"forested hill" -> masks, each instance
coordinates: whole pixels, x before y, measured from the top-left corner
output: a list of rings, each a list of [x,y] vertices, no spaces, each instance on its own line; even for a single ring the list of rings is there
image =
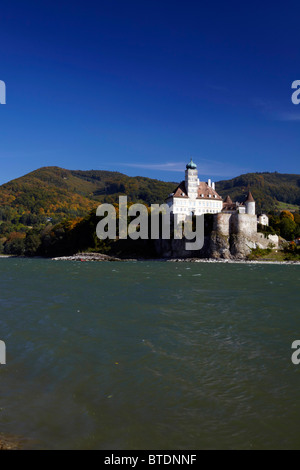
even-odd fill
[[[300,175],[294,174],[266,173],[251,173],[239,176],[230,180],[226,180],[216,183],[216,188],[220,195],[224,198],[228,195],[235,201],[242,201],[245,194],[250,189],[257,204],[257,208],[258,212],[262,211],[267,212],[274,210],[290,208],[290,209],[299,210],[300,200]]]
[[[102,202],[117,203],[119,195],[127,195],[129,202],[162,203],[170,192],[174,191],[177,183],[168,183],[143,177],[129,177],[119,172],[99,171],[73,171],[55,167],[45,167],[0,186],[0,253],[33,256],[56,256],[88,250],[104,252],[111,249],[110,245],[97,239],[95,230],[97,223],[94,209]],[[299,212],[294,214],[285,211],[270,218],[272,225],[269,229],[287,239],[292,240],[300,235],[299,207],[300,203],[300,175],[287,175],[275,173],[252,173],[216,183],[216,189],[224,198],[229,194],[233,200],[242,200],[250,188],[257,203],[257,212],[267,212],[288,209]],[[119,253],[123,254],[124,246]]]
[[[144,177],[130,177],[119,172],[67,170],[57,167],[44,167],[15,180],[0,186],[0,235],[11,229],[11,223],[18,231],[18,225],[27,226],[41,226],[50,218],[52,225],[66,218],[73,219],[85,216],[100,203],[106,202],[111,203],[118,202],[119,195],[127,195],[129,202],[156,203],[162,203],[170,192],[174,191],[177,183],[169,183]],[[300,200],[300,175],[293,175],[274,173],[250,173],[231,179],[216,183],[216,189],[224,198],[229,194],[233,200],[242,201],[246,193],[250,188],[257,203],[257,210],[268,212],[272,210],[289,209],[299,210]]]
[[[35,225],[43,222],[47,218],[52,218],[55,223],[65,217],[72,218],[84,216],[101,202],[113,203],[118,201],[119,195],[128,195],[128,201],[141,202],[148,204],[163,202],[169,193],[174,190],[175,183],[168,183],[144,177],[130,177],[118,172],[102,171],[76,171],[68,170],[57,167],[44,167],[15,180],[0,186],[0,221],[9,221],[20,222],[26,225]]]

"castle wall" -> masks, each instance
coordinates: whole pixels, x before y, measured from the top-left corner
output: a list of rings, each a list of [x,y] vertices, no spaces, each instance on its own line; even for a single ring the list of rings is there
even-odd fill
[[[219,213],[214,215],[213,230],[223,235],[228,236],[232,234],[250,236],[257,233],[257,219],[256,215],[243,214],[237,213],[232,214],[224,213]]]
[[[279,239],[278,235],[273,235],[269,234],[267,237],[263,234],[258,232],[257,237],[255,240],[256,242],[256,246],[260,248],[265,249],[270,247],[270,245],[274,245],[272,246],[276,249],[280,248],[279,247]]]
[[[256,213],[256,206],[255,202],[247,201],[245,202],[246,208],[246,213],[249,215],[255,215]]]
[[[211,253],[214,258],[228,258],[233,257],[236,259],[243,259],[257,246],[266,244],[266,240],[257,233],[257,218],[255,214],[253,215],[246,214],[236,212],[232,214],[215,214],[213,226],[214,230],[211,236]]]
[[[232,216],[232,214],[222,213],[218,213],[213,216],[213,230],[218,233],[225,236],[229,236],[230,234],[230,220]]]
[[[268,237],[268,239],[275,247],[277,250],[279,247],[279,239],[278,235],[273,235],[269,234]]]
[[[230,221],[230,229],[229,229],[231,234],[242,235],[249,237],[257,233],[257,219],[256,215],[245,214],[235,213],[236,214],[232,214]]]

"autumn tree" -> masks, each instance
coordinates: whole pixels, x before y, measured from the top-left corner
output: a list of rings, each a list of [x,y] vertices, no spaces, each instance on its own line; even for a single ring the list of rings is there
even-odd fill
[[[286,218],[291,220],[294,221],[294,215],[289,211],[285,210],[281,212],[281,219],[285,219]]]

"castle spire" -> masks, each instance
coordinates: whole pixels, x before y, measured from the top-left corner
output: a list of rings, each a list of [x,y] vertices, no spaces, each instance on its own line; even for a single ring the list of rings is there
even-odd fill
[[[255,202],[255,201],[252,194],[250,190],[249,190],[246,201],[244,202]]]
[[[233,204],[233,202],[230,196],[228,194],[224,202],[226,204]]]
[[[193,161],[191,157],[190,161],[191,162],[186,165],[186,169],[193,169],[191,170],[197,169],[197,166]]]

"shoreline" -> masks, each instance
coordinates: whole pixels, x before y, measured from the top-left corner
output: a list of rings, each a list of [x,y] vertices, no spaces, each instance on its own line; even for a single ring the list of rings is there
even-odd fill
[[[287,261],[265,260],[229,259],[201,258],[125,258],[120,258],[98,253],[81,253],[71,256],[62,256],[53,258],[39,257],[30,257],[10,255],[0,255],[0,259],[8,259],[12,258],[27,259],[42,259],[54,261],[92,262],[159,262],[188,263],[198,263],[221,264],[248,264],[253,265],[257,264],[272,265],[300,265],[300,261],[286,260]]]
[[[21,450],[22,446],[22,444],[21,439],[13,436],[7,435],[5,435],[1,433],[0,436],[0,451],[4,451]]]
[[[202,259],[199,258],[195,259],[169,259],[165,261],[172,262],[183,262],[206,263],[210,263],[217,264],[215,263],[224,264],[258,264],[281,265],[300,265],[300,261],[289,261],[255,260],[246,260],[220,259],[216,259],[210,258]]]
[[[235,264],[257,264],[280,265],[300,265],[300,261],[285,261],[259,260],[235,259],[225,259],[203,258],[153,258],[149,259],[145,258],[136,258],[124,259],[98,253],[81,253],[76,255],[70,256],[65,256],[53,258],[50,260],[55,261],[65,261],[88,262],[137,262],[141,261],[146,262],[177,262],[181,263],[183,262],[192,263]]]

